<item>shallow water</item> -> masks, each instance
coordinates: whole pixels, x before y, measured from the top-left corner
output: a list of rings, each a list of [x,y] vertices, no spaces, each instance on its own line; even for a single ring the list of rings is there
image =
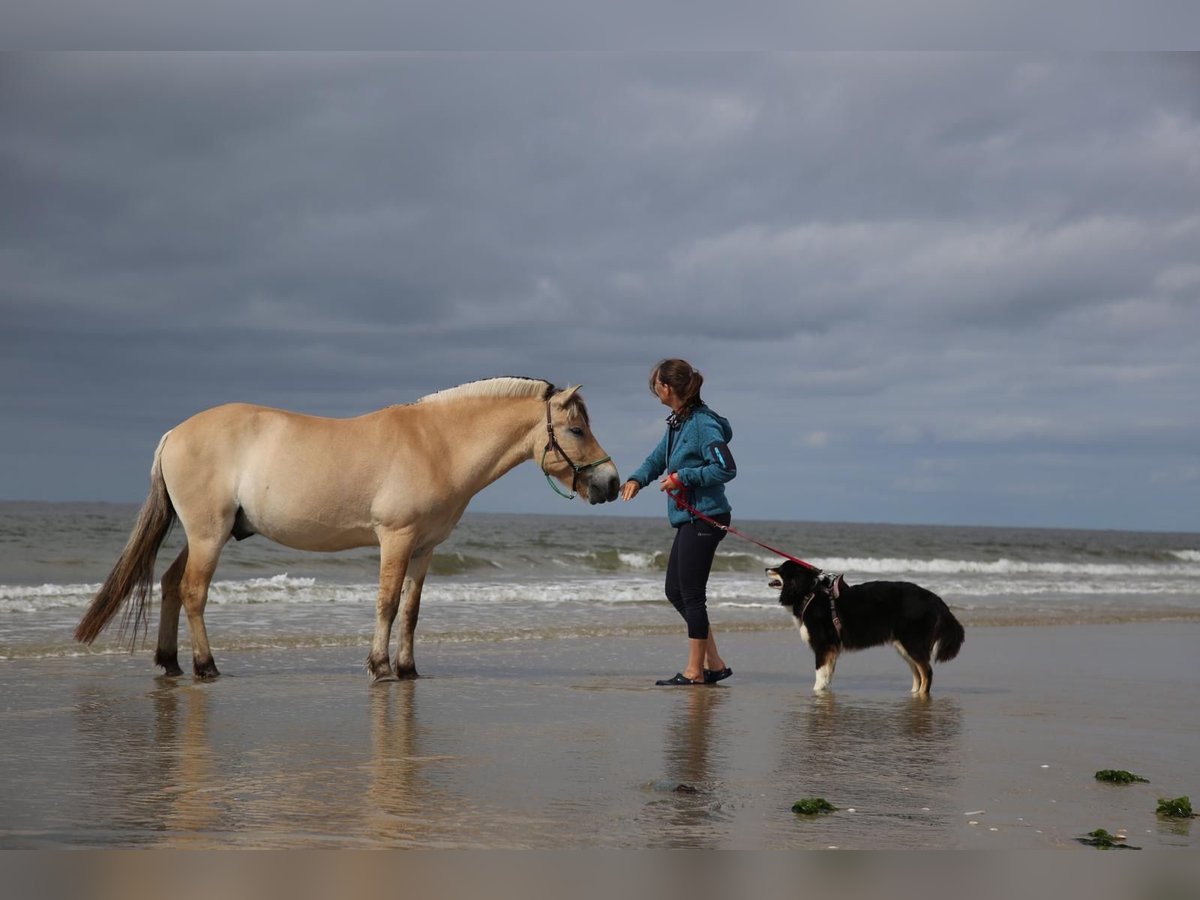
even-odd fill
[[[1200,535],[1126,532],[740,521],[735,524],[747,534],[799,555],[856,583],[873,579],[917,581],[942,596],[966,625],[1200,620]],[[663,598],[662,581],[672,533],[662,520],[592,516],[468,515],[439,549],[423,595],[420,634],[438,642],[530,641],[673,633],[679,622]],[[373,625],[379,561],[374,547],[334,554],[297,553],[257,537],[227,545],[210,594],[206,620],[218,661],[242,650],[356,647],[364,659]],[[0,503],[0,660],[124,651],[114,626],[87,652],[72,640],[73,629],[123,547],[137,508],[117,505]],[[732,534],[721,543],[708,589],[711,618],[725,631],[787,629],[790,619],[766,584],[762,569],[779,559]],[[177,551],[182,537],[176,532],[160,554],[159,574]]]
[[[157,677],[149,646],[129,655],[112,633],[87,650],[70,638],[76,622],[123,545],[135,507],[0,503],[0,848],[265,847],[412,848],[1071,848],[1076,837],[1100,826],[1145,847],[1196,848],[1195,825],[1155,817],[1156,796],[1199,795],[1200,722],[1193,703],[1200,687],[1200,535],[737,522],[748,533],[858,582],[877,578],[916,580],[943,595],[968,629],[960,658],[935,669],[934,696],[927,703],[910,697],[908,669],[889,648],[844,656],[830,696],[812,695],[812,661],[761,573],[775,558],[731,536],[723,542],[710,585],[709,610],[735,677],[714,688],[656,689],[652,681],[682,668],[683,629],[660,592],[670,532],[660,520],[595,517],[469,516],[439,551],[424,597],[417,645],[418,681],[370,686],[363,667],[373,622],[377,550],[302,555],[255,539],[226,548],[206,617],[222,678],[209,684]],[[1091,778],[1101,768],[1129,768],[1152,781],[1115,790]],[[814,818],[791,813],[796,799],[826,797],[839,811]]]
[[[934,697],[924,702],[908,695],[908,670],[891,650],[879,648],[844,657],[830,695],[811,695],[811,658],[792,634],[746,632],[720,636],[736,676],[710,688],[655,688],[652,679],[678,667],[683,642],[677,636],[423,646],[419,662],[425,676],[413,682],[370,685],[353,649],[257,650],[237,654],[214,683],[155,677],[142,657],[49,658],[1,662],[0,847],[667,848],[1080,848],[1073,838],[1100,826],[1147,848],[1197,848],[1197,827],[1156,817],[1155,797],[1196,793],[1194,761],[1200,753],[1200,720],[1194,708],[1200,673],[1192,652],[1200,626],[1190,624],[971,628],[961,657],[935,670]],[[1093,781],[1100,768],[1127,768],[1152,782],[1116,788]],[[791,803],[811,795],[827,798],[839,812],[815,817],[794,815]]]

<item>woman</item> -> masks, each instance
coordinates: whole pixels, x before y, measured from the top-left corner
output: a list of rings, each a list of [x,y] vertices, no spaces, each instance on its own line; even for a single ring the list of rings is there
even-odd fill
[[[706,606],[706,587],[716,548],[725,535],[724,529],[693,514],[692,509],[725,527],[730,523],[731,509],[722,486],[737,474],[727,443],[733,435],[730,423],[705,405],[699,395],[704,377],[683,359],[666,359],[657,364],[650,375],[650,390],[672,411],[663,440],[622,486],[621,496],[626,502],[657,477],[660,491],[668,492],[668,519],[676,531],[668,563],[665,586],[665,595],[686,622],[690,650],[685,668],[673,677],[655,682],[659,685],[713,684],[733,674],[720,655],[709,623]]]

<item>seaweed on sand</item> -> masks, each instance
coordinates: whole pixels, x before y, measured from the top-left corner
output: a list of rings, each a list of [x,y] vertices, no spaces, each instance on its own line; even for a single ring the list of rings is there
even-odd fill
[[[1096,780],[1114,784],[1149,783],[1147,779],[1125,770],[1105,769],[1096,772],[1094,776]]]
[[[1175,799],[1159,798],[1157,810],[1158,815],[1173,818],[1187,819],[1196,816],[1193,812],[1189,796],[1184,795]]]
[[[794,813],[806,815],[814,815],[822,813],[834,812],[837,808],[823,798],[804,798],[795,802],[791,808]]]
[[[1113,835],[1104,829],[1097,829],[1075,839],[1083,844],[1104,849],[1129,849],[1140,850],[1141,848],[1124,843],[1122,837]]]

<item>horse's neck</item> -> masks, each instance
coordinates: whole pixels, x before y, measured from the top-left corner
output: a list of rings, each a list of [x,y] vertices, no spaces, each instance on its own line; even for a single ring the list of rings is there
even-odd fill
[[[462,436],[449,442],[446,473],[457,486],[473,495],[531,457],[535,435],[540,424],[544,431],[544,404],[526,399],[487,399],[472,398],[448,404],[444,413],[453,430]]]

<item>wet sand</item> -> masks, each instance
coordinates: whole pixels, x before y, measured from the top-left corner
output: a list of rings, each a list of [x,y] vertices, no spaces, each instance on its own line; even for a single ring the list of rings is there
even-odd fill
[[[735,676],[716,688],[656,688],[653,679],[674,673],[683,664],[683,636],[418,645],[419,681],[370,686],[361,665],[367,648],[216,653],[223,676],[213,684],[155,677],[150,654],[0,662],[0,848],[434,848],[1047,849],[1095,853],[1074,838],[1101,827],[1145,849],[1196,849],[1200,822],[1158,818],[1156,798],[1188,795],[1200,807],[1199,623],[970,628],[959,659],[935,668],[932,699],[910,697],[908,669],[891,649],[879,648],[843,656],[830,694],[812,695],[811,655],[792,630],[718,634]],[[1114,788],[1094,781],[1095,770],[1130,769],[1151,782]],[[797,816],[790,807],[803,796],[827,798],[839,811],[817,817]]]

